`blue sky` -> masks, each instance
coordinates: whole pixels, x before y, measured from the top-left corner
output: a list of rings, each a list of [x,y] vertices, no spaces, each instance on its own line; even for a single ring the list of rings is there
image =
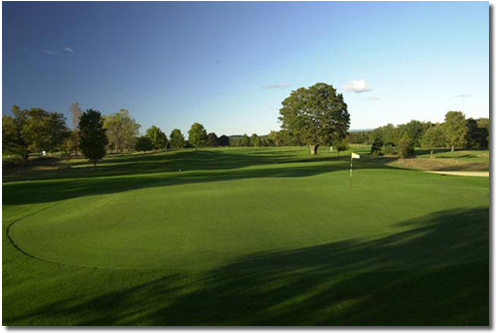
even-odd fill
[[[447,110],[460,110],[472,117],[489,117],[489,2],[483,2],[255,2],[186,2],[103,2],[3,2],[3,82],[2,99],[3,114],[9,114],[12,103],[27,108],[34,106],[65,113],[70,122],[69,105],[77,100],[83,108],[95,108],[107,115],[125,107],[142,126],[142,132],[154,123],[168,133],[175,127],[185,132],[195,120],[217,134],[266,133],[280,128],[277,119],[281,102],[292,90],[320,82],[331,84],[343,94],[349,108],[352,129],[373,128],[387,123],[400,124],[412,119],[442,121]]]

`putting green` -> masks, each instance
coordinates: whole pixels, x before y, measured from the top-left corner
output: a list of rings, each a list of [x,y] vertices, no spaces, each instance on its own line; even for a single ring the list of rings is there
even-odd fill
[[[144,188],[122,189],[116,193],[93,195],[59,201],[41,211],[16,222],[9,228],[9,237],[22,251],[40,259],[58,263],[91,267],[192,270],[206,270],[229,265],[234,261],[244,262],[233,269],[309,269],[315,264],[334,270],[363,271],[401,270],[459,264],[483,259],[488,250],[488,240],[473,239],[474,245],[460,248],[456,242],[488,228],[484,208],[488,203],[489,191],[487,179],[467,179],[456,177],[445,177],[412,171],[388,169],[358,169],[350,189],[346,171],[337,171],[302,177],[282,177],[278,175],[252,179],[218,180],[168,185],[150,182]],[[454,221],[453,216],[442,216],[442,211],[482,209],[466,218]],[[304,260],[286,260],[286,253],[297,249],[316,249]],[[280,259],[259,260],[258,264],[252,261],[252,254],[264,259],[267,253],[281,253]]]

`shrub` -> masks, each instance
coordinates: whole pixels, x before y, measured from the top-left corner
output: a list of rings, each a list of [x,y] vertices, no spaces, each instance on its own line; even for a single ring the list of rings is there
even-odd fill
[[[381,155],[382,144],[382,140],[378,137],[376,137],[373,142],[372,146],[371,147],[371,154],[375,156]]]
[[[414,147],[412,146],[412,142],[408,134],[405,131],[405,133],[398,143],[398,153],[400,157],[409,157],[414,156]]]
[[[140,136],[136,141],[135,147],[136,151],[143,151],[145,152],[149,150],[153,150],[154,146],[153,143],[150,138],[145,136]]]
[[[383,155],[397,155],[398,153],[397,149],[396,149],[395,145],[391,144],[388,144],[384,145],[381,151]]]

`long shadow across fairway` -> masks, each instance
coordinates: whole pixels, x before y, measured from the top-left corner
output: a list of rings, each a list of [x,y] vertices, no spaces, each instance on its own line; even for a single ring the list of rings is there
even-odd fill
[[[400,222],[400,226],[413,226],[413,230],[401,232],[375,241],[352,240],[281,252],[253,254],[191,279],[182,274],[170,274],[138,285],[95,297],[79,295],[67,300],[41,306],[22,315],[4,317],[4,325],[15,325],[28,321],[42,325],[51,325],[63,321],[79,325],[489,325],[489,212],[488,207],[457,211],[445,211],[414,220]]]
[[[247,148],[233,149],[180,150],[157,153],[129,154],[115,154],[109,155],[98,164],[97,170],[93,170],[92,164],[86,159],[80,157],[69,162],[55,158],[44,158],[32,161],[33,167],[38,163],[43,168],[19,175],[6,173],[3,178],[3,183],[28,180],[35,180],[42,179],[47,180],[103,177],[136,174],[160,173],[165,172],[175,172],[181,169],[185,171],[227,170],[259,165],[272,164],[318,162],[344,160],[350,159],[347,155],[338,157],[334,154],[322,154],[314,156],[309,155],[303,148],[296,148],[278,149],[270,148],[248,149]],[[365,151],[361,149],[357,152]]]
[[[86,169],[82,173],[76,169],[65,170],[58,173],[48,173],[43,178],[44,182],[15,181],[6,183],[3,187],[3,205],[29,204],[51,202],[84,196],[116,193],[124,191],[144,188],[184,184],[241,179],[272,177],[306,177],[329,172],[342,171],[349,172],[349,157],[316,156],[312,157],[284,154],[272,155],[225,154],[217,151],[199,151],[182,154],[174,154],[173,159],[166,159],[165,155],[149,155],[130,158],[133,162],[128,163],[121,159],[115,160],[116,166],[101,166],[95,174]],[[368,158],[357,164],[356,169],[371,169],[392,168],[386,165],[393,158]],[[166,160],[173,165],[169,169],[164,166]],[[136,158],[143,159],[137,162]],[[244,168],[251,166],[256,168]]]
[[[35,170],[20,177],[9,175],[3,178],[3,183],[22,180],[35,180],[42,179],[46,180],[86,178],[141,174],[145,174],[184,171],[231,170],[245,167],[270,164],[297,163],[332,161],[337,159],[332,156],[310,156],[298,154],[303,149],[296,149],[289,151],[252,151],[246,152],[242,150],[204,150],[196,151],[192,150],[167,152],[156,154],[131,154],[127,155],[121,154],[109,156],[99,164],[97,170],[94,170],[87,160],[80,158],[78,162],[64,163],[55,159],[49,159],[55,167],[45,170]]]

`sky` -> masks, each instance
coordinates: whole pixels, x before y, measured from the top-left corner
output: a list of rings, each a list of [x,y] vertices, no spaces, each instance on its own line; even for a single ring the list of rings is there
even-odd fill
[[[470,117],[489,117],[489,2],[477,2],[123,2],[2,2],[2,114],[9,114],[13,103],[23,108],[38,107],[65,114],[70,125],[70,105],[77,101],[84,109],[93,108],[107,115],[126,108],[140,125],[143,133],[150,125],[156,125],[168,134],[176,127],[186,133],[193,122],[200,122],[210,132],[229,135],[246,133],[263,135],[279,128],[278,116],[282,101],[294,90],[321,82],[331,84],[344,96],[351,118],[351,129],[364,129],[416,120],[442,122],[447,111],[460,110]]]

